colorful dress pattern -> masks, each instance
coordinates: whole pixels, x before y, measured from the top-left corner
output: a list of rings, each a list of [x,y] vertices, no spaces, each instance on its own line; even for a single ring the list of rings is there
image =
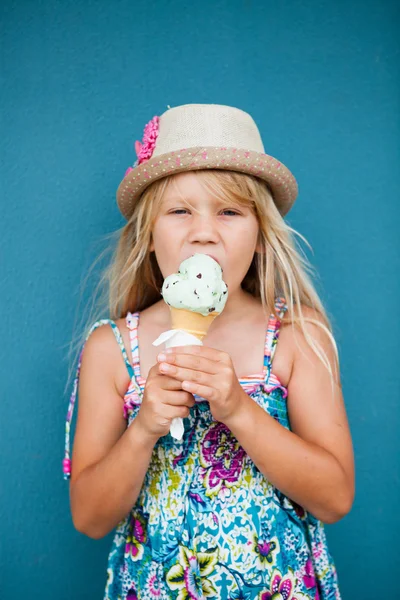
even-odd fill
[[[158,440],[138,499],[128,516],[117,526],[108,560],[107,579],[104,600],[340,600],[336,568],[327,546],[323,523],[287,497],[271,484],[258,469],[225,425],[213,419],[208,402],[196,396],[197,402],[184,422],[185,430],[183,441],[177,441],[169,434]],[[246,393],[285,428],[290,429],[286,404],[287,390],[271,370],[282,317],[287,308],[284,298],[278,297],[275,302],[276,316],[272,313],[267,326],[263,374],[248,377],[239,380]],[[146,381],[141,377],[137,333],[139,313],[127,313],[126,321],[129,328],[133,365],[129,361],[120,332],[113,321],[103,320],[95,323],[88,335],[98,326],[109,322],[121,348],[131,379],[124,401],[124,413],[129,427],[138,413]],[[69,442],[70,424],[76,397],[80,365],[80,359],[66,422],[66,450],[64,462],[64,476],[68,480]]]

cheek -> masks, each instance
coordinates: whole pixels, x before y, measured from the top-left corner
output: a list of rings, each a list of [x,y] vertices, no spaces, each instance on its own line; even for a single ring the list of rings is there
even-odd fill
[[[232,249],[236,256],[240,257],[244,260],[252,260],[258,240],[259,231],[258,224],[250,222],[244,225],[240,230],[236,232],[232,245]]]
[[[152,231],[152,249],[155,253],[158,265],[164,278],[172,273],[176,271],[176,266],[179,255],[180,242],[179,241],[179,232],[169,224],[164,222],[156,222]]]
[[[237,231],[235,236],[230,243],[228,266],[226,274],[228,286],[230,280],[233,287],[237,287],[243,280],[252,262],[256,250],[259,232],[258,231],[258,226],[251,223],[244,227],[239,231]]]
[[[152,237],[155,248],[155,250],[162,249],[169,246],[171,241],[173,238],[171,228],[166,225],[166,223],[161,220],[156,222],[153,227],[152,233]]]

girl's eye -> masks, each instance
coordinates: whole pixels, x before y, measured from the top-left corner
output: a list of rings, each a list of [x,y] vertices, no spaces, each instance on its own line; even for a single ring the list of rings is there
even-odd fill
[[[181,214],[187,212],[187,209],[185,208],[178,208],[176,209],[171,211],[170,215],[176,215]],[[231,213],[231,214],[227,216],[231,216],[240,215],[237,212],[228,208],[224,210],[221,212],[226,213]]]
[[[230,213],[228,214],[226,215],[228,216],[238,216],[239,214],[239,213],[235,211],[230,209],[227,209],[221,212],[225,213],[223,214]]]

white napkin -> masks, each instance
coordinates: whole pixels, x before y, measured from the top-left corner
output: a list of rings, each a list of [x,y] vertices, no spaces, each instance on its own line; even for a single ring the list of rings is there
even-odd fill
[[[165,348],[190,345],[203,345],[201,341],[195,336],[183,330],[176,329],[174,330],[170,330],[163,333],[152,343],[156,346],[165,343]],[[184,427],[182,418],[176,418],[171,421],[170,433],[176,440],[181,441],[184,433]]]

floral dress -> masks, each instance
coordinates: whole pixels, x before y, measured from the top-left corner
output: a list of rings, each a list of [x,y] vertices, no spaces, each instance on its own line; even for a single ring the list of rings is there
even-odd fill
[[[177,441],[169,434],[159,439],[154,448],[151,461],[139,496],[131,511],[117,526],[108,560],[107,579],[104,600],[203,600],[340,600],[336,569],[328,549],[323,524],[273,486],[259,470],[225,425],[213,419],[208,402],[196,396],[197,401],[185,423],[184,439]],[[286,404],[287,390],[270,369],[279,335],[280,321],[287,308],[284,298],[278,297],[275,302],[276,316],[271,313],[266,330],[264,365],[264,373],[240,379],[240,383],[247,394],[284,427],[290,429]],[[121,348],[131,380],[124,399],[124,413],[129,427],[140,410],[145,381],[141,376],[137,332],[139,313],[127,313],[126,322],[129,329],[133,365],[129,361],[120,332],[113,321],[102,320],[95,323],[88,335],[98,326],[110,323]],[[78,382],[81,361],[80,357],[67,417],[64,477],[68,480],[70,473],[69,435]]]

